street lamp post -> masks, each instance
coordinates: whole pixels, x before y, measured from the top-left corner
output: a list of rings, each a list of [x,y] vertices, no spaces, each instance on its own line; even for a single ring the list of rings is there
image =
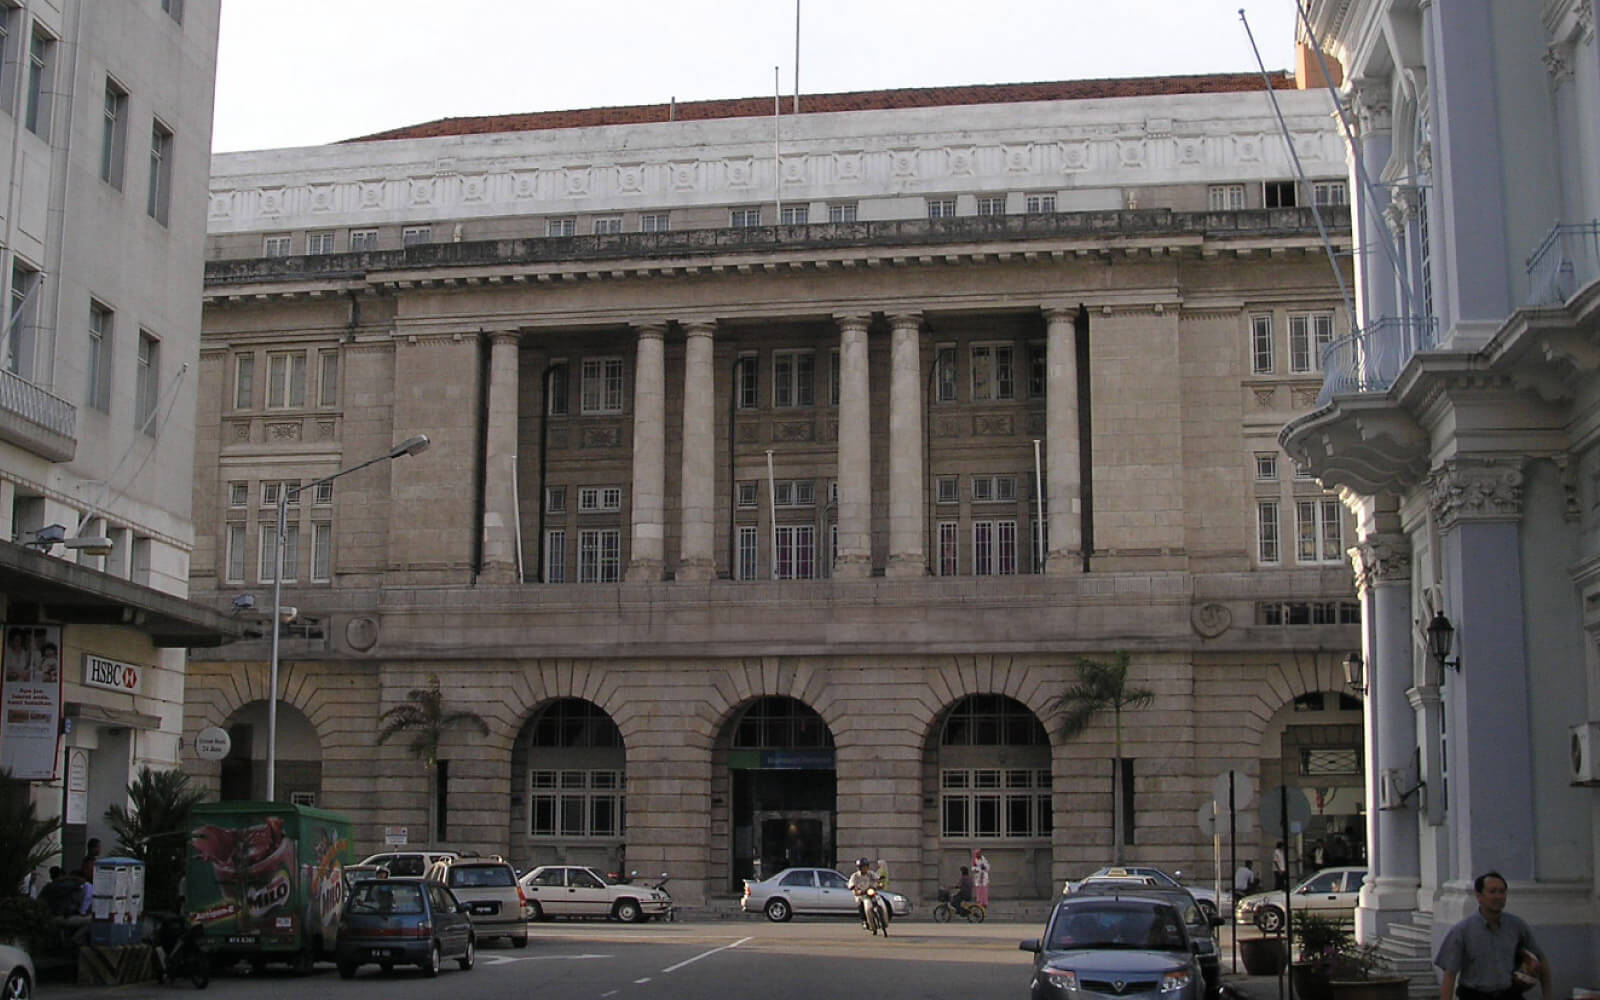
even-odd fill
[[[275,564],[273,586],[269,683],[270,692],[268,714],[266,801],[276,801],[276,759],[277,707],[279,691],[280,620],[282,612],[281,596],[286,546],[287,510],[290,499],[308,490],[381,462],[418,454],[428,448],[430,441],[426,435],[415,435],[398,444],[386,454],[338,471],[328,476],[292,489],[280,488],[276,514]]]

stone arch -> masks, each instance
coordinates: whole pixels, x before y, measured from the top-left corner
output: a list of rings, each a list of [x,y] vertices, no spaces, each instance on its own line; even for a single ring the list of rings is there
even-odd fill
[[[624,842],[626,795],[627,744],[621,729],[605,710],[589,699],[565,696],[548,698],[530,711],[516,737],[511,752],[510,819],[508,838],[513,855],[529,867],[547,864],[580,864],[604,873],[626,871]]]

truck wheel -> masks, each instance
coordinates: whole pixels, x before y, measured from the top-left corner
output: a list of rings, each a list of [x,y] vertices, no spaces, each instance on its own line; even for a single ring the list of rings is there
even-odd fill
[[[352,979],[356,976],[357,966],[352,962],[342,960],[338,962],[338,972],[340,977],[344,979]]]

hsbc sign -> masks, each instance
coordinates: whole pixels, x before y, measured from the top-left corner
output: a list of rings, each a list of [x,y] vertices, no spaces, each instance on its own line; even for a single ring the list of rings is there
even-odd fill
[[[112,660],[91,654],[85,654],[84,684],[129,694],[139,694],[142,690],[144,667]]]

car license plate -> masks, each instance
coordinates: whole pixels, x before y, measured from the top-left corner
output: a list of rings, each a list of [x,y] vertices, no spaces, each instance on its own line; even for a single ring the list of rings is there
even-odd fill
[[[387,948],[372,948],[371,953],[372,957],[380,959],[393,957],[393,949]]]
[[[494,902],[473,902],[470,911],[473,914],[489,915],[497,913],[499,908],[498,904]]]
[[[254,945],[258,943],[258,938],[254,935],[232,935],[227,937],[227,943],[230,945]]]

